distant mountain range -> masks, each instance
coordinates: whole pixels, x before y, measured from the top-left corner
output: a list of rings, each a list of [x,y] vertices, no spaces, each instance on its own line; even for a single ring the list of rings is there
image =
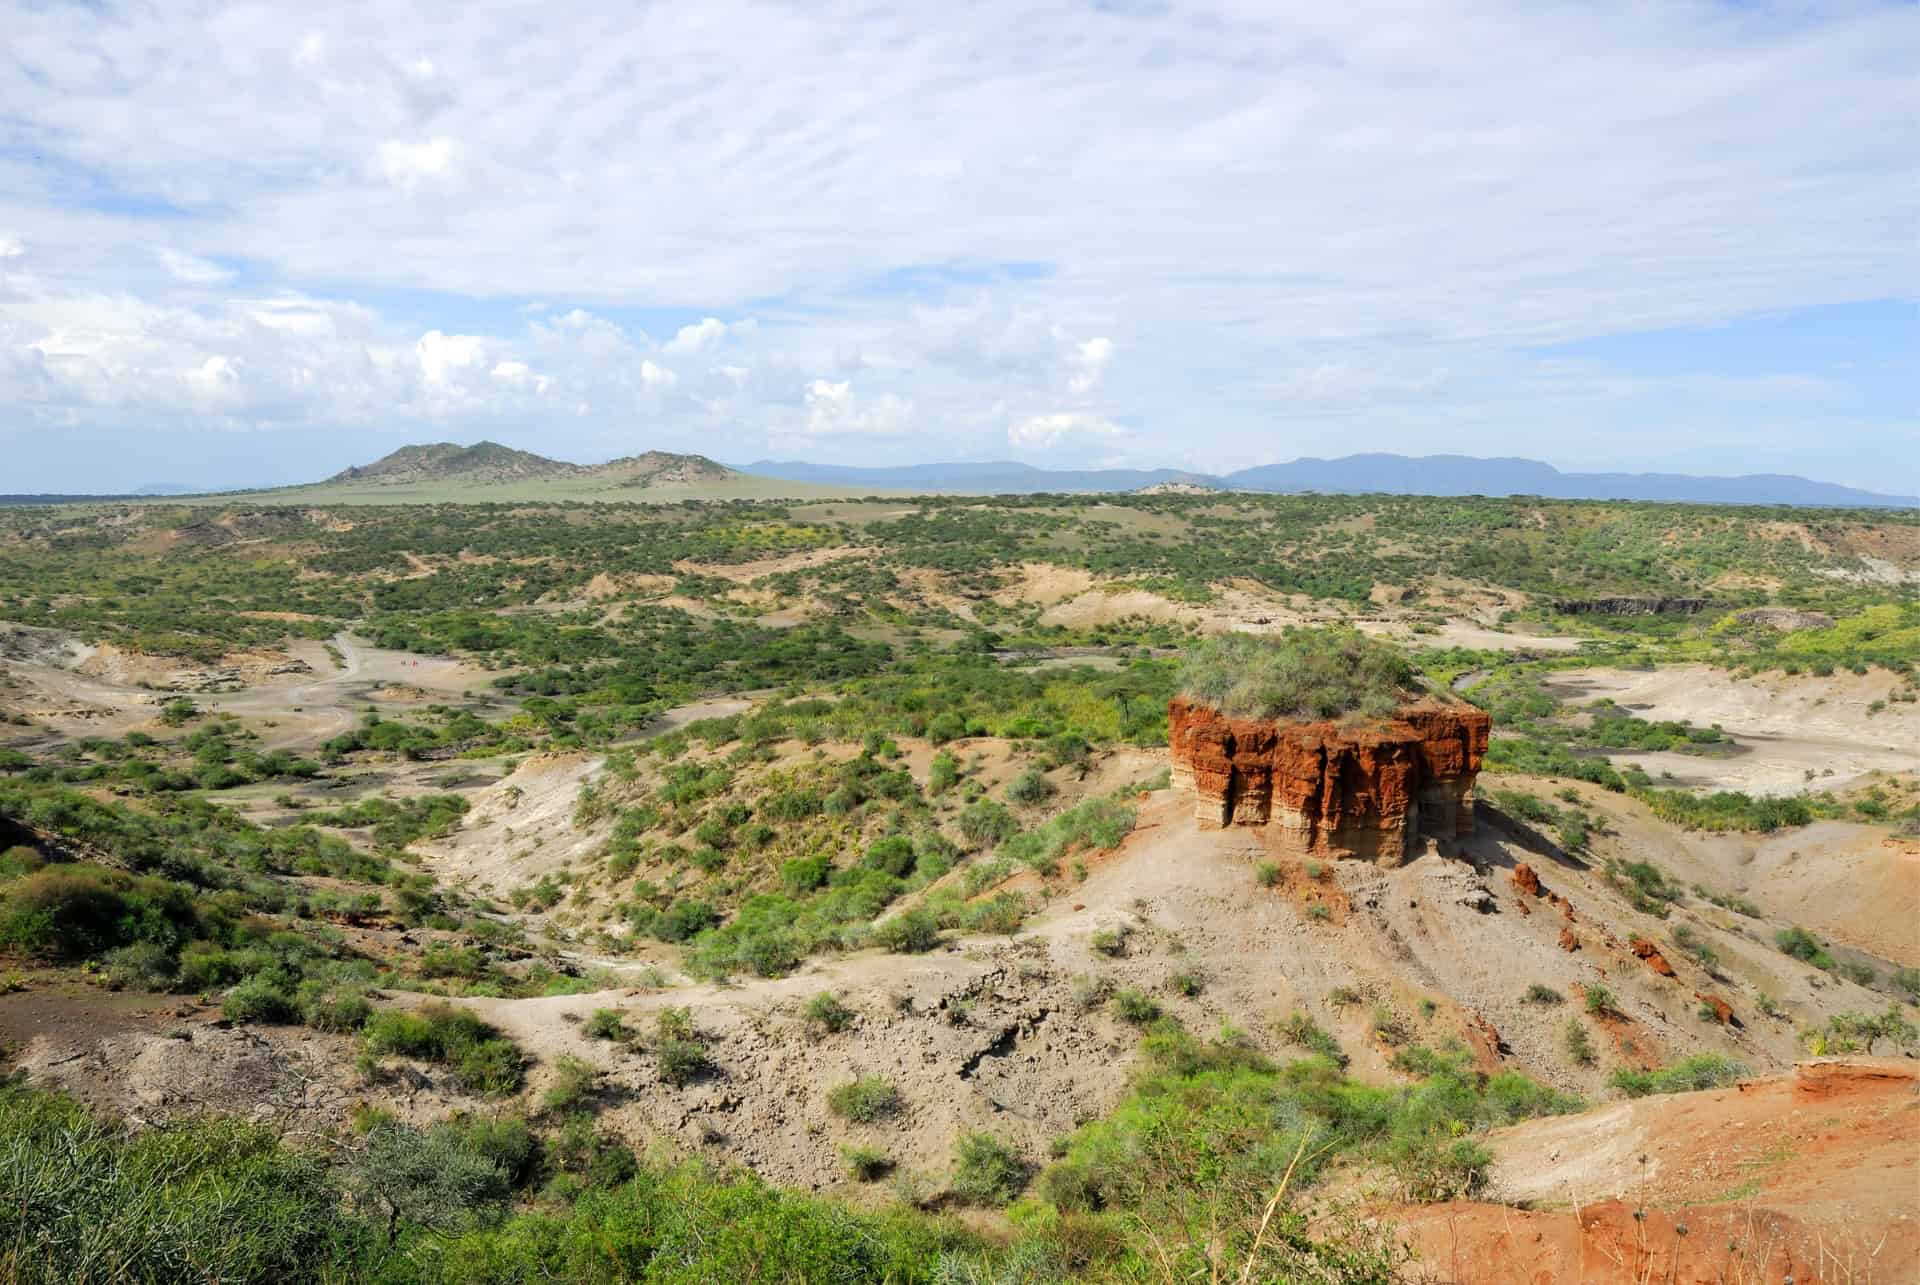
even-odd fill
[[[370,464],[348,468],[321,483],[254,494],[324,498],[331,491],[373,503],[389,487],[399,501],[416,498],[421,490],[527,495],[529,483],[552,483],[550,498],[617,498],[629,488],[730,497],[772,498],[784,494],[771,481],[859,493],[990,494],[1246,491],[1277,493],[1534,496],[1541,498],[1856,507],[1920,508],[1920,497],[1880,493],[1788,475],[1768,474],[1722,477],[1675,474],[1565,473],[1543,462],[1521,458],[1369,453],[1332,459],[1304,458],[1215,476],[1176,469],[1044,469],[1015,461],[943,462],[887,467],[868,467],[762,460],[734,469],[701,455],[652,451],[588,466],[561,461],[489,441],[472,444],[440,443],[404,446]],[[186,488],[154,483],[137,495],[4,495],[0,505],[178,496]]]
[[[329,478],[327,483],[411,486],[427,483],[468,483],[478,486],[550,478],[578,479],[603,482],[623,487],[680,486],[723,481],[738,475],[734,471],[703,456],[654,451],[590,466],[567,463],[486,440],[466,447],[452,442],[405,446],[368,465],[351,467]]]
[[[1565,473],[1543,462],[1521,458],[1442,455],[1416,457],[1371,452],[1332,459],[1304,458],[1215,476],[1169,469],[1047,470],[1012,461],[938,463],[895,467],[818,465],[794,461],[760,461],[740,467],[742,472],[784,480],[837,486],[947,493],[1122,492],[1173,484],[1258,492],[1379,493],[1436,496],[1487,495],[1536,495],[1544,498],[1829,506],[1920,507],[1920,497],[1879,493],[1787,475],[1771,474],[1719,477],[1676,474]]]

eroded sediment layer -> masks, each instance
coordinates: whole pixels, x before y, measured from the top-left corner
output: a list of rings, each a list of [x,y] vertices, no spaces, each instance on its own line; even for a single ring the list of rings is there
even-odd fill
[[[1197,815],[1203,824],[1266,827],[1285,845],[1303,851],[1367,857],[1394,863],[1407,857],[1422,835],[1450,839],[1473,832],[1472,788],[1487,746],[1490,722],[1486,713],[1472,706],[1430,698],[1403,706],[1392,719],[1344,726],[1331,721],[1304,722],[1229,718],[1208,706],[1176,696],[1168,708],[1174,784],[1194,790]]]

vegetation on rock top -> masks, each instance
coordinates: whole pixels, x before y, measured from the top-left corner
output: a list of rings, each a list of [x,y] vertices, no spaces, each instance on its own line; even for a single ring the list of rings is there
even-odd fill
[[[1375,719],[1389,717],[1421,688],[1412,665],[1398,649],[1350,629],[1300,629],[1273,638],[1233,632],[1196,643],[1188,649],[1179,682],[1181,693],[1233,717],[1329,719],[1352,715]]]

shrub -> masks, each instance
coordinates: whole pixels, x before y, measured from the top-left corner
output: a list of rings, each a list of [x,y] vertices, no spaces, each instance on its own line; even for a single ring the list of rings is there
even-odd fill
[[[1004,1205],[1019,1195],[1028,1179],[1028,1167],[1015,1150],[999,1139],[985,1132],[973,1132],[964,1135],[956,1141],[953,1174],[949,1185],[954,1196],[965,1203],[980,1205]]]
[[[1070,993],[1075,1006],[1082,1011],[1090,1011],[1106,1003],[1114,987],[1109,979],[1095,974],[1082,974],[1074,977],[1070,984]]]
[[[1132,987],[1119,989],[1112,998],[1113,1009],[1123,1020],[1135,1025],[1145,1025],[1159,1018],[1162,1011],[1159,1004],[1143,991]]]
[[[1028,768],[1005,787],[1004,795],[1010,801],[1021,806],[1034,806],[1052,798],[1057,791],[1057,787],[1038,768]]]
[[[239,1022],[286,1023],[296,1021],[298,1016],[293,999],[274,976],[264,972],[248,978],[229,990],[222,1004],[222,1015],[229,1020]]]
[[[1560,992],[1541,983],[1532,983],[1522,995],[1523,1002],[1545,1005],[1557,1005],[1563,1003],[1564,999]]]
[[[1896,988],[1905,992],[1913,1001],[1920,1001],[1920,968],[1902,967],[1897,969],[1890,975],[1890,981]]]
[[[873,1147],[854,1145],[841,1148],[841,1156],[850,1177],[859,1182],[867,1183],[878,1181],[894,1168],[893,1162],[885,1153]]]
[[[677,1039],[662,1039],[655,1044],[654,1049],[660,1075],[663,1081],[677,1087],[682,1087],[698,1079],[711,1069],[712,1064],[703,1045],[692,1041]]]
[[[591,1094],[602,1072],[599,1068],[572,1054],[562,1054],[554,1063],[554,1077],[542,1098],[542,1106],[546,1111],[556,1114],[572,1110]]]
[[[834,1114],[855,1123],[870,1123],[898,1111],[902,1103],[897,1089],[882,1076],[864,1076],[832,1088],[827,1095],[827,1104]]]
[[[1273,887],[1277,885],[1281,876],[1281,868],[1277,863],[1269,862],[1260,862],[1255,866],[1254,873],[1256,882],[1263,887]]]
[[[960,764],[952,753],[943,750],[934,756],[929,766],[927,790],[930,795],[937,796],[944,794],[958,781],[960,774]]]
[[[958,819],[959,829],[968,842],[977,848],[991,847],[1012,838],[1021,829],[1018,820],[1005,806],[992,800],[982,799],[970,805],[962,811]]]
[[[394,1054],[448,1065],[460,1083],[470,1091],[499,1096],[517,1091],[524,1079],[524,1061],[517,1047],[472,1011],[443,1004],[428,1004],[413,1013],[390,1009],[378,1013],[365,1025],[363,1037],[368,1051],[376,1055]]]
[[[926,909],[915,909],[892,917],[876,927],[873,934],[875,942],[892,953],[924,953],[938,945],[940,939],[937,918]]]
[[[1565,1043],[1570,1056],[1581,1066],[1593,1066],[1597,1058],[1588,1033],[1578,1018],[1570,1018],[1565,1029]]]
[[[838,1033],[847,1029],[856,1017],[855,1011],[841,1002],[832,991],[823,991],[811,998],[804,1007],[803,1013],[805,1022],[810,1031],[817,1033]]]
[[[591,1013],[582,1027],[583,1034],[589,1038],[607,1040],[622,1040],[629,1034],[620,1012],[611,1008],[598,1008]]]
[[[1172,993],[1188,998],[1198,997],[1203,991],[1209,979],[1205,970],[1197,967],[1174,971],[1169,977],[1167,983],[1168,988]]]
[[[1719,1053],[1701,1053],[1652,1072],[1623,1067],[1613,1073],[1611,1083],[1630,1097],[1693,1091],[1724,1087],[1750,1074],[1749,1067],[1737,1060]]]
[[[167,989],[178,972],[178,963],[166,948],[154,942],[137,942],[108,952],[102,961],[109,985],[115,989],[131,988],[156,991]]]
[[[883,837],[870,846],[864,860],[865,865],[897,878],[907,876],[915,866],[915,852],[911,839],[904,835],[897,834]]]
[[[1597,1016],[1617,1016],[1621,1013],[1616,996],[1606,987],[1597,983],[1588,986],[1585,993],[1584,1005],[1587,1012]]]
[[[1776,931],[1775,942],[1778,949],[1794,958],[1810,964],[1825,971],[1832,971],[1835,967],[1835,962],[1819,940],[1812,934],[1797,925]]]
[[[661,1078],[666,1082],[677,1087],[686,1085],[708,1073],[713,1066],[693,1020],[691,1010],[683,1007],[666,1007],[656,1015],[652,1049],[655,1054]]]
[[[1335,1037],[1321,1027],[1306,1013],[1297,1010],[1281,1023],[1281,1032],[1291,1043],[1327,1058],[1339,1066],[1345,1067],[1349,1060]]]
[[[1352,713],[1371,718],[1388,718],[1419,685],[1411,664],[1394,648],[1349,629],[1301,629],[1275,637],[1228,632],[1189,646],[1179,677],[1179,691],[1230,716],[1254,718],[1333,718]]]
[[[1097,930],[1089,936],[1089,948],[1097,953],[1110,957],[1118,957],[1124,954],[1130,931],[1124,923],[1108,928]]]
[[[321,983],[302,983],[297,998],[302,1020],[310,1027],[327,1032],[344,1033],[362,1029],[375,1010],[362,988],[350,983],[329,984]]]

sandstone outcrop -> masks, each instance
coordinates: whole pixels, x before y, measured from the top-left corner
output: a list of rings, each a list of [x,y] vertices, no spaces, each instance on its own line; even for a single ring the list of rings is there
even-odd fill
[[[1637,936],[1630,938],[1629,947],[1634,955],[1645,962],[1652,971],[1661,976],[1671,978],[1676,976],[1675,971],[1654,942]]]
[[[1413,855],[1422,836],[1449,840],[1473,833],[1473,788],[1488,742],[1490,719],[1485,712],[1463,703],[1427,698],[1401,706],[1391,719],[1344,725],[1330,721],[1281,721],[1231,718],[1204,704],[1178,696],[1168,706],[1173,782],[1194,792],[1197,816],[1203,825],[1263,827],[1283,846],[1299,852],[1362,857],[1396,865]]]

